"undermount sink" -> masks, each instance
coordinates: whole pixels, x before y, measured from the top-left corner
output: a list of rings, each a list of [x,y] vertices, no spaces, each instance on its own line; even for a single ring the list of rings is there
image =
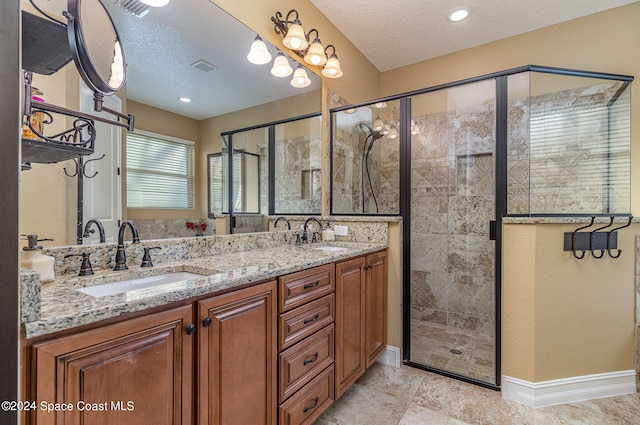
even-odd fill
[[[334,246],[322,246],[313,248],[314,249],[324,251],[345,251],[349,248]]]
[[[82,288],[77,290],[94,297],[100,297],[118,294],[134,290],[142,289],[189,280],[205,276],[200,274],[182,271],[184,272],[174,272],[141,278],[134,279]]]

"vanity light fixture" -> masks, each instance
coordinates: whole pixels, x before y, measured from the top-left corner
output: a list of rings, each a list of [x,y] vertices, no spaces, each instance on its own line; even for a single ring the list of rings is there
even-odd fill
[[[462,7],[453,11],[448,15],[447,19],[452,22],[458,22],[463,20],[467,18],[471,13],[471,8],[467,7]]]
[[[282,51],[278,51],[277,55],[271,70],[271,74],[277,77],[286,77],[292,74],[293,70],[289,63],[287,58]]]
[[[305,69],[299,64],[298,65],[293,75],[291,82],[291,86],[298,88],[303,88],[309,86],[311,82]]]
[[[247,58],[251,63],[260,65],[265,64],[271,61],[272,57],[268,50],[266,45],[260,36],[257,34],[251,46],[250,51],[247,56]]]
[[[283,45],[290,49],[300,57],[308,64],[316,66],[323,66],[322,75],[328,78],[339,78],[343,75],[336,51],[335,46],[331,45],[324,49],[320,40],[319,33],[317,29],[312,29],[306,34],[304,30],[297,10],[291,9],[284,18],[282,13],[278,11],[270,18],[274,24],[274,31],[283,37]],[[327,51],[331,47],[334,51],[329,55]],[[313,39],[309,36],[315,32]]]
[[[139,0],[143,3],[149,6],[154,7],[163,7],[167,5],[170,1],[171,0]]]

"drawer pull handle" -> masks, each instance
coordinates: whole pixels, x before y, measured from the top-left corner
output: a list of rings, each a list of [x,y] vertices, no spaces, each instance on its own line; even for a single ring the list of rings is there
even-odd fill
[[[304,324],[306,324],[310,323],[315,322],[319,319],[319,313],[316,313],[314,317],[310,319],[306,319],[304,320]]]
[[[308,289],[316,287],[319,285],[319,281],[316,281],[312,284],[307,284],[303,286],[303,289],[307,290]]]
[[[316,362],[318,358],[319,353],[317,351],[312,358],[308,360],[305,359],[303,363],[305,366],[308,364]]]
[[[319,399],[319,397],[315,397],[313,404],[309,407],[304,407],[303,412],[303,413],[307,413],[308,411],[313,409],[317,407]]]

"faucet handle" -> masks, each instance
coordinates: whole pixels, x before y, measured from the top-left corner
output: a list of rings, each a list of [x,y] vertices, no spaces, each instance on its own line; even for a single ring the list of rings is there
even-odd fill
[[[79,272],[78,271],[78,276],[85,276],[92,275],[94,274],[91,263],[89,259],[90,254],[88,253],[82,253],[80,254],[69,254],[64,256],[64,258],[66,258],[76,256],[80,256],[82,257],[82,261]]]
[[[141,267],[152,267],[153,265],[150,254],[150,250],[155,249],[163,249],[159,246],[155,246],[157,247],[147,247],[143,248],[144,252]]]

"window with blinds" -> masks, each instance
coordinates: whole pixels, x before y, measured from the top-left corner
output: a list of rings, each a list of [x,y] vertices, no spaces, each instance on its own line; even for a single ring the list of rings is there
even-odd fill
[[[567,214],[628,213],[630,206],[630,112],[629,89],[620,88],[620,83],[605,83],[563,91],[532,99],[530,118],[530,197],[532,213]]]
[[[189,209],[195,207],[195,147],[194,142],[146,132],[137,131],[127,135],[126,154],[127,208],[150,208]]]

